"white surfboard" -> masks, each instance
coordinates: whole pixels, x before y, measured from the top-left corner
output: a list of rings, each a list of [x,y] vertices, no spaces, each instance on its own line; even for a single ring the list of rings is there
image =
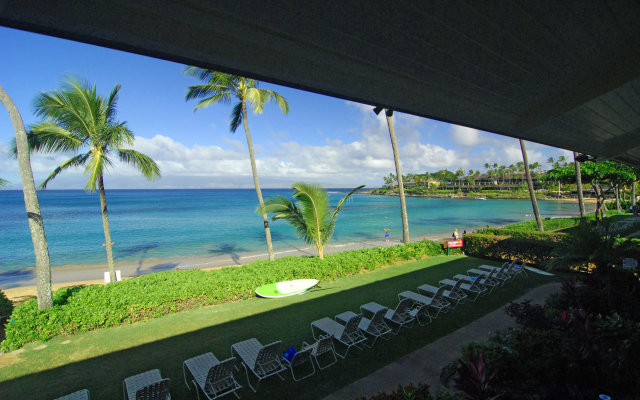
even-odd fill
[[[255,290],[256,295],[266,298],[274,298],[285,297],[304,293],[305,292],[314,286],[317,285],[319,281],[315,279],[298,279],[300,280],[285,281],[263,285]]]
[[[532,267],[526,266],[525,268],[530,271],[541,275],[550,276],[554,276],[554,274],[548,272]]]

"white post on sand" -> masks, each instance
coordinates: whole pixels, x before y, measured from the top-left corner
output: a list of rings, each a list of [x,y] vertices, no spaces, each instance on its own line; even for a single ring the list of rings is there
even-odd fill
[[[106,283],[110,283],[110,276],[108,271],[105,271],[104,274],[104,282]],[[121,270],[116,270],[116,281],[121,281]]]

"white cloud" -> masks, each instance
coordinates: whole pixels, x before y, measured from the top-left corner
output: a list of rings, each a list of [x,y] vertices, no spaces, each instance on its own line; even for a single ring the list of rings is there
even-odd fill
[[[476,146],[481,143],[481,136],[480,132],[476,129],[466,127],[457,125],[451,125],[450,132],[452,138],[455,143],[462,146]]]

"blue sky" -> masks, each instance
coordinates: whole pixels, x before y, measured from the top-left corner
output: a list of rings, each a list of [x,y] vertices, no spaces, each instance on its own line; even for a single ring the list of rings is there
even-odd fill
[[[6,62],[0,63],[0,83],[16,103],[26,125],[37,121],[33,115],[33,99],[41,92],[57,89],[65,76],[72,75],[96,84],[98,92],[106,96],[117,83],[122,85],[118,106],[119,121],[126,121],[136,136],[135,148],[154,158],[161,167],[162,178],[149,183],[127,166],[116,165],[110,170],[105,183],[108,188],[220,188],[253,187],[244,132],[241,126],[234,135],[228,129],[231,107],[220,104],[193,112],[196,101],[184,102],[187,86],[198,81],[183,74],[184,65],[21,31],[0,27],[0,53]],[[262,115],[250,115],[248,119],[255,148],[262,187],[287,187],[299,180],[316,182],[328,187],[345,187],[366,184],[370,187],[380,186],[384,175],[395,172],[386,122],[382,115],[376,117],[369,106],[280,86],[265,83],[261,86],[276,90],[286,98],[290,107],[289,115],[283,116],[276,105],[268,105]],[[483,169],[484,162],[509,164],[521,161],[518,140],[396,112],[394,116],[404,174],[430,172],[442,169]],[[20,189],[17,162],[6,155],[14,129],[7,114],[3,108],[0,113],[0,177],[12,182],[11,188]],[[37,185],[58,165],[69,158],[70,154],[32,155],[32,163]],[[82,170],[61,173],[48,187],[52,189],[82,189],[86,180]],[[530,162],[544,162],[548,157],[569,156],[570,152],[531,143],[528,148]]]

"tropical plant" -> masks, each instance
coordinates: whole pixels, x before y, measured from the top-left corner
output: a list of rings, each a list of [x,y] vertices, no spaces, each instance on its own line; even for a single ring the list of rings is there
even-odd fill
[[[10,182],[4,179],[0,178],[0,187],[4,187],[9,185]]]
[[[259,206],[255,211],[259,214],[273,214],[272,221],[283,219],[295,228],[299,236],[308,243],[316,246],[319,258],[324,259],[323,248],[329,241],[334,231],[336,217],[353,194],[366,185],[361,185],[352,190],[338,202],[337,206],[331,212],[328,193],[318,185],[299,182],[292,185],[292,189],[294,189],[293,200],[281,196],[277,196],[266,199],[263,205]]]
[[[35,259],[37,305],[39,309],[46,309],[51,307],[53,303],[52,297],[50,271],[50,259],[43,221],[30,162],[28,139],[22,118],[16,106],[4,89],[0,85],[0,101],[7,110],[15,131],[15,154],[17,158],[23,188],[23,192],[28,223],[34,249]]]
[[[393,116],[393,109],[385,109],[385,114],[388,126],[394,159],[395,166],[398,179],[399,195],[401,206],[401,214],[403,230],[403,243],[406,244],[410,242],[408,217],[407,213],[403,182],[402,177],[401,166],[397,143],[392,116]],[[373,112],[379,113],[380,109],[376,107]]]
[[[116,85],[106,99],[98,94],[95,87],[70,77],[63,84],[61,90],[42,93],[35,99],[36,114],[44,120],[33,125],[29,134],[30,149],[34,152],[74,152],[79,153],[61,164],[41,183],[40,188],[46,189],[47,185],[62,172],[72,168],[83,166],[89,178],[85,187],[85,191],[99,193],[110,281],[115,282],[116,278],[113,259],[112,244],[107,209],[107,204],[103,178],[108,167],[114,165],[110,156],[113,152],[119,160],[136,168],[149,180],[160,176],[159,167],[151,158],[137,151],[122,146],[134,144],[134,135],[124,122],[118,122],[116,118],[117,100],[121,85]]]
[[[185,75],[194,76],[207,83],[189,86],[186,97],[187,101],[193,99],[201,99],[193,111],[218,103],[229,104],[233,101],[237,100],[232,110],[230,125],[230,129],[233,134],[242,123],[245,131],[255,189],[260,206],[264,204],[258,176],[253,146],[248,124],[247,102],[255,114],[261,114],[266,104],[272,102],[276,102],[285,116],[289,110],[288,102],[279,94],[273,90],[261,89],[257,80],[207,69],[190,66],[185,68]],[[275,260],[267,214],[262,214],[263,219],[267,249],[269,260]]]

